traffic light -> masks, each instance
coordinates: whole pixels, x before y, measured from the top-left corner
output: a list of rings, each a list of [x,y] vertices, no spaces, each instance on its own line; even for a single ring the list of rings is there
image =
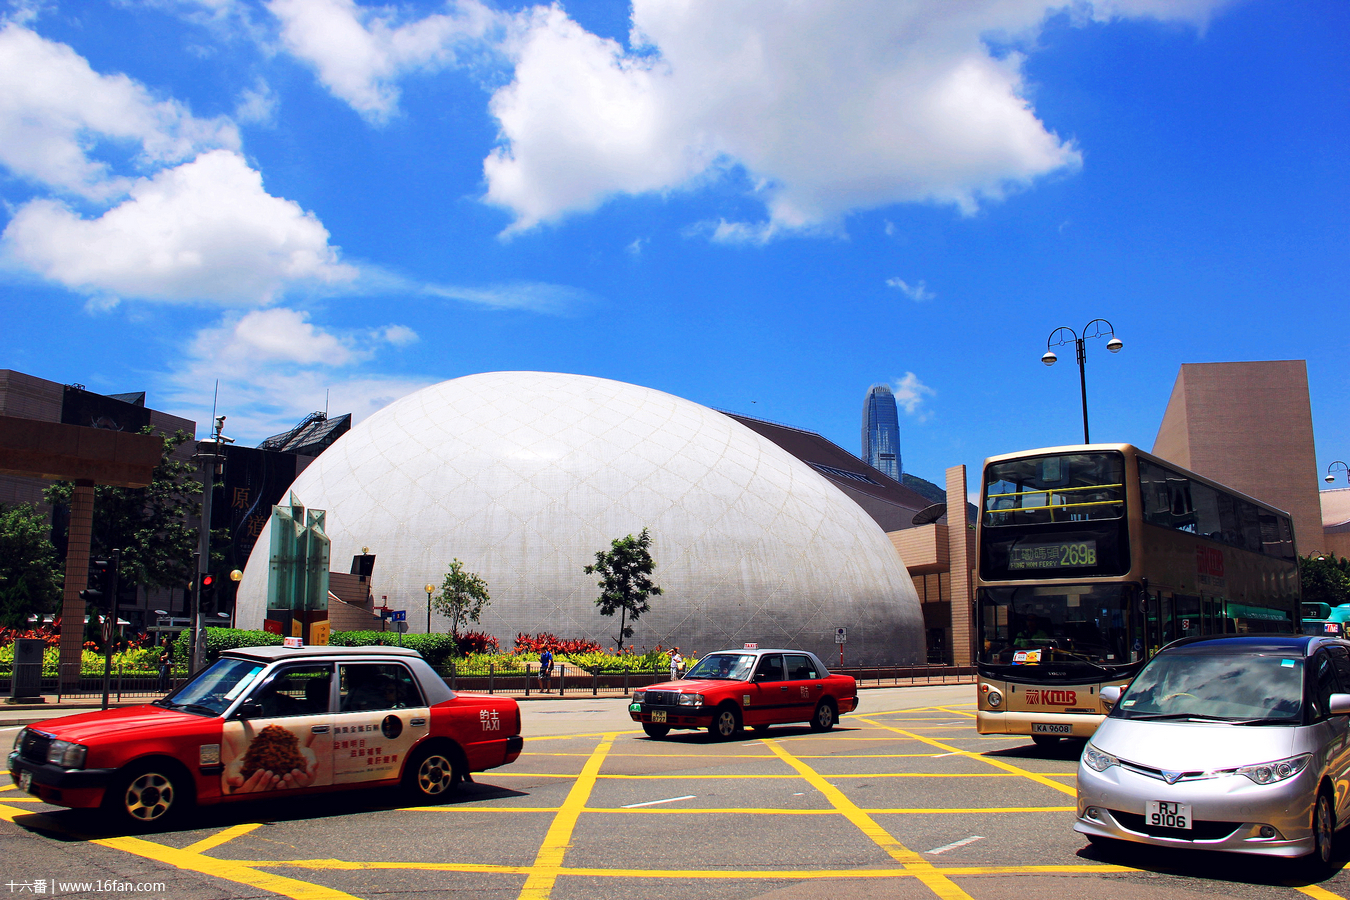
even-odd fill
[[[112,563],[109,559],[95,558],[90,560],[87,581],[87,588],[79,592],[79,597],[87,603],[100,607],[104,607],[108,599],[111,587]]]
[[[210,573],[204,573],[200,575],[199,598],[199,610],[204,615],[210,616],[216,613],[216,576]]]

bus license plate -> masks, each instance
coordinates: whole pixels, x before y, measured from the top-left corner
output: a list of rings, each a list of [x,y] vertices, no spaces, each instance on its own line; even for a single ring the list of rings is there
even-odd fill
[[[654,723],[663,723],[667,722],[667,712],[663,710],[654,710],[651,714],[653,724]]]
[[[1059,724],[1035,723],[1031,727],[1033,734],[1047,734],[1068,735],[1072,735],[1072,725],[1068,724]]]
[[[1170,828],[1182,830],[1192,830],[1192,814],[1190,805],[1160,801],[1146,801],[1145,823],[1154,827]]]

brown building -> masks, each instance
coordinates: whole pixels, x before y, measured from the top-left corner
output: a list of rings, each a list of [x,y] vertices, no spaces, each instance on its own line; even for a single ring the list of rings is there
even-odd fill
[[[1288,512],[1293,519],[1297,553],[1305,554],[1321,547],[1323,527],[1306,364],[1301,360],[1188,364],[1182,365],[1152,450],[1154,454]]]

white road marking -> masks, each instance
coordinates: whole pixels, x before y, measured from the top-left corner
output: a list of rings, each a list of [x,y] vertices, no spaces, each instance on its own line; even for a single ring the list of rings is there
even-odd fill
[[[955,751],[950,753],[936,754],[933,755],[929,758],[939,758],[946,757],[954,755],[958,755],[961,751]]]
[[[621,808],[636,808],[672,802],[690,799],[694,799],[695,795],[686,795],[683,796],[645,802],[626,805]]]
[[[931,850],[927,853],[934,855],[939,854],[968,845],[977,841],[984,839],[983,836],[975,835]]]

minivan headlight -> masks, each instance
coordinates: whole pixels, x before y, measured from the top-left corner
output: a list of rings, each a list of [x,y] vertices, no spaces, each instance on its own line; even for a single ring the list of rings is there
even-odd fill
[[[1115,757],[1101,751],[1089,742],[1084,748],[1082,760],[1088,767],[1101,773],[1111,766],[1119,765],[1119,760]]]
[[[21,750],[23,742],[28,733],[29,729],[25,727],[19,730],[15,737],[12,750],[16,751]]]
[[[69,769],[78,769],[83,768],[86,758],[87,748],[79,744],[63,740],[55,740],[49,745],[46,758],[48,763],[60,766]]]
[[[1311,758],[1311,754],[1302,754],[1296,756],[1276,761],[1240,767],[1235,770],[1237,774],[1244,775],[1257,784],[1263,785],[1275,783],[1294,777],[1306,768]]]
[[[679,700],[679,705],[686,706],[701,707],[704,703],[704,696],[701,694],[681,694]]]

